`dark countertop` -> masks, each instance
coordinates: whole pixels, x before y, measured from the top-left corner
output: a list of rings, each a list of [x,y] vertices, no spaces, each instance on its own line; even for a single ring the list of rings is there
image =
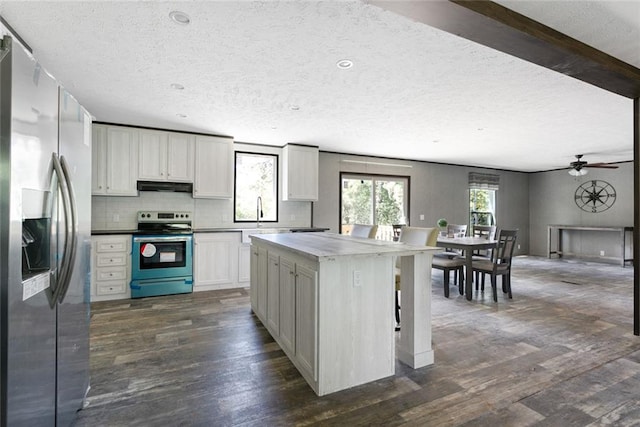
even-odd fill
[[[93,230],[91,231],[91,235],[109,235],[128,234],[132,234],[137,232],[139,230],[133,230],[130,229],[126,230]]]
[[[197,228],[192,231],[195,233],[211,233],[234,232],[240,232],[251,228]],[[275,228],[288,230],[292,232],[321,232],[328,231],[330,228],[314,227],[264,227],[267,228]],[[90,235],[107,235],[130,234],[138,233],[138,230],[127,229],[129,230],[92,230]]]

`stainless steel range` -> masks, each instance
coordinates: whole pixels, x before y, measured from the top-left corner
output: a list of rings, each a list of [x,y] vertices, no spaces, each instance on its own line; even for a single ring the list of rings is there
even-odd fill
[[[132,258],[132,266],[131,297],[135,298],[184,293],[191,293],[193,289],[192,242],[192,212],[175,212],[139,211],[138,216],[138,231],[133,235]]]

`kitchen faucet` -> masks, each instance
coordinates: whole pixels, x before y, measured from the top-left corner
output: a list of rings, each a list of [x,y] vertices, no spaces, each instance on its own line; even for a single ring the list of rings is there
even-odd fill
[[[257,218],[257,228],[261,227],[260,226],[260,219],[264,217],[262,205],[262,200],[261,196],[258,196],[257,199],[257,210],[256,214]]]

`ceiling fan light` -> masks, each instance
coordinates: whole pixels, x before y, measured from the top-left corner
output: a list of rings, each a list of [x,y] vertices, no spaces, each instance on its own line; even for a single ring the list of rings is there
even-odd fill
[[[575,169],[571,169],[567,172],[572,176],[583,176],[587,174],[589,172],[585,169],[581,169],[579,170]]]

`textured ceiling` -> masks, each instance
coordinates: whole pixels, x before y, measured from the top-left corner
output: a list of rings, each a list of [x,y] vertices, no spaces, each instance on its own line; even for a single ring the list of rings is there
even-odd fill
[[[32,48],[42,64],[76,96],[99,121],[227,135],[238,141],[282,146],[290,142],[319,145],[322,150],[530,171],[546,170],[565,166],[580,152],[588,162],[632,160],[632,101],[582,82],[410,20],[359,1],[261,1],[117,2],[1,1],[0,14]],[[640,68],[640,2],[592,1],[499,1],[503,5]],[[191,25],[178,25],[168,18],[172,10],[181,10],[191,17]],[[337,60],[350,58],[355,65],[346,71],[336,68]],[[184,90],[171,89],[174,82],[184,86]]]

